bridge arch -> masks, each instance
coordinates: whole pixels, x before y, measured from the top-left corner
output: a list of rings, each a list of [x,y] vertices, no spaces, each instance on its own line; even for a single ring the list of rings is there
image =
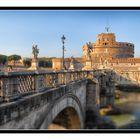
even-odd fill
[[[80,100],[76,96],[71,93],[70,93],[68,94],[67,94],[51,104],[48,108],[49,108],[46,114],[45,118],[40,127],[40,129],[58,129],[57,128],[58,124],[60,126],[60,130],[61,128],[68,129],[79,129],[84,128],[85,115],[84,110],[82,107]],[[68,125],[63,126],[62,124],[63,122],[61,121],[68,121],[70,122],[64,123]],[[52,127],[53,124],[53,128]],[[65,117],[65,120],[64,119]],[[55,126],[57,127],[54,127]]]

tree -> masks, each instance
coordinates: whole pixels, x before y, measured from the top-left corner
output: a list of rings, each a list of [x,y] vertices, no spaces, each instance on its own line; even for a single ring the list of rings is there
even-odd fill
[[[52,67],[52,59],[51,58],[41,57],[43,58],[39,58],[39,67]]]
[[[52,60],[48,60],[46,63],[47,68],[48,67],[52,67]]]
[[[15,64],[15,62],[21,59],[21,56],[19,55],[13,54],[15,55],[12,55],[8,56],[8,61],[14,61],[14,66]]]
[[[24,67],[25,66],[30,67],[31,65],[31,59],[29,58],[27,58],[23,60]]]
[[[39,67],[45,67],[46,63],[46,61],[44,60],[39,60]]]
[[[0,55],[0,64],[1,64],[5,65],[7,61],[7,56],[5,55]]]

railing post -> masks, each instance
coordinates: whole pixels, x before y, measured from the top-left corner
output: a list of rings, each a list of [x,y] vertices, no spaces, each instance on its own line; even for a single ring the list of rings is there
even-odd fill
[[[44,90],[46,85],[45,84],[45,75],[43,74],[36,73],[35,76],[35,86],[36,92],[38,92]]]
[[[67,80],[65,79],[67,79],[66,75],[67,77],[67,72],[64,72],[64,84],[66,85],[67,84]]]
[[[1,78],[0,81],[0,102],[3,102],[4,101],[5,91],[5,87],[4,89],[5,83],[4,82],[4,78]]]
[[[71,81],[74,81],[74,76],[72,71],[71,74]]]
[[[79,71],[77,71],[77,80],[79,80]]]
[[[39,88],[39,81],[38,76],[36,71],[35,74],[35,92],[38,92]]]
[[[70,81],[70,72],[67,72],[67,83],[71,82]]]
[[[64,80],[65,77],[63,71],[61,74],[62,82],[63,85],[65,81]]]
[[[52,82],[53,87],[56,87],[58,84],[58,73],[53,73],[52,76],[52,81],[53,83]]]
[[[84,74],[84,78],[85,78],[89,77],[87,75],[87,71],[85,71]]]
[[[77,71],[73,73],[75,73],[75,77],[74,75],[75,79],[73,80],[78,80],[78,72]]]
[[[80,73],[80,79],[83,79],[84,78],[84,74],[82,70]]]
[[[65,72],[65,84],[69,83],[69,72]]]
[[[61,85],[62,83],[62,73],[60,71],[58,74],[58,84]]]
[[[9,78],[10,77],[6,78],[5,77],[4,86],[5,84],[4,89],[5,93],[4,100],[7,101],[13,100],[18,98],[21,97],[21,96],[18,91],[18,85],[19,83],[17,77],[11,77]]]

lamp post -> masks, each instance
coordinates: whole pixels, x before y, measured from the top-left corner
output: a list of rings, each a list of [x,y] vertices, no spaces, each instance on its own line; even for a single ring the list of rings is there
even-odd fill
[[[61,37],[62,43],[62,69],[65,70],[65,66],[64,57],[65,46],[64,48],[65,39],[66,39],[64,35]]]

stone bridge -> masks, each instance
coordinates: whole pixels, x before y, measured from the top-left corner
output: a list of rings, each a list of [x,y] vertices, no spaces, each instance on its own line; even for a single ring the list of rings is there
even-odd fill
[[[140,70],[136,70],[138,69],[134,70],[115,70],[115,80],[117,84],[122,85],[140,85]]]
[[[92,83],[95,87],[94,92],[95,90],[94,99],[92,102],[94,105],[98,95],[98,83],[93,76],[92,72],[86,71],[82,71],[46,72],[40,72],[36,71],[36,72],[18,72],[1,73],[0,80],[0,102],[1,100],[0,109],[0,129],[52,129],[55,125],[55,129],[58,126],[63,129],[77,129],[84,128],[86,110],[87,102],[86,103],[87,94],[86,96],[87,91],[88,77],[92,78]]]
[[[2,72],[0,74],[0,129],[71,129],[94,128],[94,127],[98,121],[98,118],[100,118],[99,111],[99,107],[109,105],[114,105],[114,97],[115,85],[114,79],[116,80],[119,74],[112,70],[91,70],[89,71],[68,71],[46,72],[42,71],[14,72],[10,72],[6,73]]]

